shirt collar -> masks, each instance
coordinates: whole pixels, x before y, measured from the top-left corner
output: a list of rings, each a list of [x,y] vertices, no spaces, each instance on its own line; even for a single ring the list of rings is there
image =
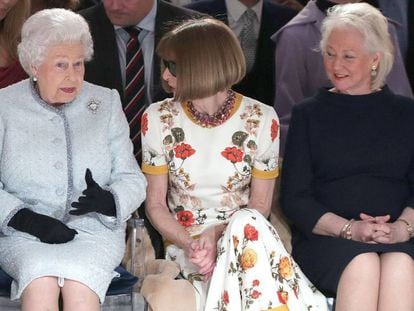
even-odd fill
[[[237,0],[225,0],[228,14],[233,20],[237,22],[248,8],[244,4]],[[251,7],[251,9],[255,12],[258,19],[260,22],[261,18],[263,5],[263,0],[259,0],[257,4]]]

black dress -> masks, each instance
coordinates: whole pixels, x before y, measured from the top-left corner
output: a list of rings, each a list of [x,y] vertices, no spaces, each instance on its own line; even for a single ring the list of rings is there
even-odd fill
[[[313,234],[312,230],[319,218],[328,211],[349,219],[353,218],[358,219],[361,212],[374,216],[390,214],[392,222],[398,217],[406,206],[414,207],[414,100],[394,94],[385,86],[382,90],[368,95],[347,95],[334,93],[321,89],[318,94],[293,108],[282,171],[281,201],[283,210],[293,224],[292,233],[293,256],[310,280],[326,295],[335,296],[338,283],[343,270],[354,257],[362,253],[371,252],[405,252],[414,258],[414,241],[389,245],[383,244],[369,244]]]

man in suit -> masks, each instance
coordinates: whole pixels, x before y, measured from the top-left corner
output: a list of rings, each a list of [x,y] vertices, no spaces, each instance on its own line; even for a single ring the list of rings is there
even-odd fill
[[[135,26],[143,29],[143,37],[140,42],[143,49],[145,68],[145,79],[147,91],[147,104],[166,98],[167,94],[162,91],[160,79],[160,66],[159,59],[155,54],[155,49],[161,37],[173,26],[186,19],[198,16],[196,12],[170,4],[164,1],[150,0],[104,0],[97,5],[79,12],[88,22],[94,42],[94,58],[85,65],[85,80],[103,86],[117,89],[123,99],[124,92],[125,56],[125,46],[129,35],[122,27]]]
[[[140,137],[140,115],[146,106],[155,101],[163,99],[168,96],[162,89],[160,78],[160,61],[155,52],[156,46],[163,35],[173,26],[186,19],[200,15],[190,10],[172,5],[166,2],[158,0],[104,0],[96,5],[79,12],[88,22],[94,43],[94,54],[93,59],[85,64],[85,80],[99,85],[118,90],[125,108],[128,103],[125,94],[127,58],[127,45],[131,36],[126,29],[131,28],[139,29],[138,41],[142,51],[145,81],[142,99],[132,111],[136,111],[136,115],[131,117],[126,113],[131,129],[131,137],[134,144],[134,151],[139,162],[141,148]],[[146,218],[145,209],[141,207],[139,211],[140,217],[146,219],[146,225],[156,253],[156,258],[164,257],[162,239]]]
[[[253,10],[256,15],[252,27],[257,40],[254,60],[250,70],[249,69],[244,79],[233,88],[244,95],[245,95],[256,99],[268,105],[273,105],[274,89],[274,44],[270,38],[272,34],[282,27],[292,18],[297,14],[297,11],[287,7],[273,3],[269,0],[202,0],[187,5],[186,7],[209,15],[225,22],[241,40],[243,29],[243,15],[247,9]]]

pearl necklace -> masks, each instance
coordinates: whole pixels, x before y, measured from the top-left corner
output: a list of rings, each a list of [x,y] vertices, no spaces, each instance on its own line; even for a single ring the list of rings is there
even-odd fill
[[[199,125],[203,127],[208,128],[215,127],[220,125],[230,118],[235,102],[236,97],[235,92],[229,89],[227,92],[227,97],[224,103],[220,107],[217,112],[212,115],[205,113],[200,112],[196,109],[191,101],[187,101],[186,105],[187,105],[188,110],[191,115],[192,119]]]

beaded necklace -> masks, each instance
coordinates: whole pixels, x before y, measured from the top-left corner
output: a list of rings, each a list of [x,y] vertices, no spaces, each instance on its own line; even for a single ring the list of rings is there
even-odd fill
[[[235,92],[229,89],[227,92],[227,97],[224,103],[220,107],[212,116],[207,113],[199,112],[194,106],[193,101],[187,101],[186,105],[191,116],[194,121],[199,125],[203,127],[208,128],[215,127],[220,125],[230,118],[235,102],[236,97]]]

